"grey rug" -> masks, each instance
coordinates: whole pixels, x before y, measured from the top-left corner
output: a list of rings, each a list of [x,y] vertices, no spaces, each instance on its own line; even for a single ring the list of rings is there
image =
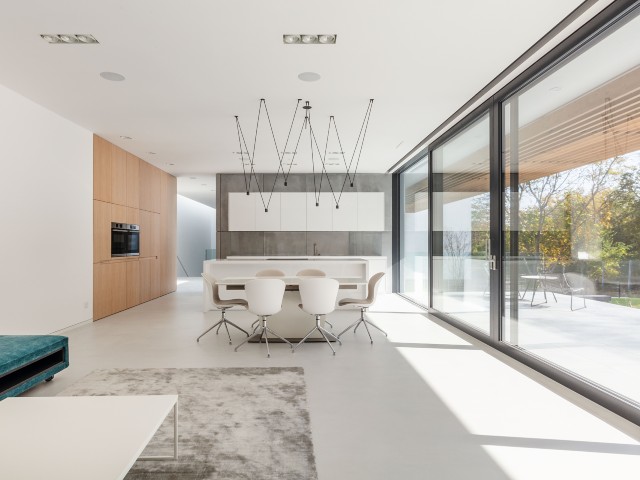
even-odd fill
[[[274,368],[125,369],[96,370],[58,395],[65,396],[94,395],[179,394],[179,461],[137,461],[125,479],[132,480],[256,479],[317,480],[306,398],[306,390],[302,368]],[[147,447],[143,455],[171,455],[173,442],[173,414],[170,414]]]

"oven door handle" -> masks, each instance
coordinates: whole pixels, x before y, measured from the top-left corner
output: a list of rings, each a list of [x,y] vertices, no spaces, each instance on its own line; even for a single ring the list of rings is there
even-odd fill
[[[112,229],[112,232],[124,233],[128,233],[129,231],[130,230],[116,229]]]

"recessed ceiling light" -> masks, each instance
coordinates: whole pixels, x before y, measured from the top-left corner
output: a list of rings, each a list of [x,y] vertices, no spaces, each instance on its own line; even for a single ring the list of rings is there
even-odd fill
[[[114,72],[101,72],[100,75],[103,79],[111,81],[124,81],[125,79],[126,78],[122,75],[118,73]]]
[[[283,37],[283,42],[286,44],[296,44],[301,42],[301,36],[298,34],[284,34]]]
[[[156,153],[157,152],[148,151],[150,152],[146,152],[151,155],[155,155]]]
[[[333,34],[322,34],[318,36],[318,39],[319,43],[324,44],[335,44],[337,36]]]
[[[172,166],[176,165],[173,163],[167,163],[167,165]]]
[[[553,87],[548,90],[555,92],[561,91],[562,89],[562,87],[556,86]]]
[[[283,43],[288,44],[335,44],[337,40],[337,34],[283,34]]]
[[[133,138],[128,136],[122,135],[121,135],[120,138],[124,140],[130,140]]]
[[[298,75],[298,78],[303,81],[308,82],[313,82],[318,80],[322,77],[317,73],[313,72],[303,72]]]
[[[88,34],[41,34],[40,36],[46,41],[51,44],[97,44],[99,43],[96,38],[92,35]]]
[[[304,34],[306,35],[302,35],[302,42],[306,44],[313,44],[318,43],[318,36],[313,34]]]

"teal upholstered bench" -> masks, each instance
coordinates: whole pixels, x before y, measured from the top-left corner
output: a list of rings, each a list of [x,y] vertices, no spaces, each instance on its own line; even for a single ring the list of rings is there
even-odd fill
[[[9,335],[0,337],[0,400],[11,396],[15,396],[43,381],[52,379],[54,375],[69,366],[68,343],[68,338],[63,336],[41,335],[18,336]]]

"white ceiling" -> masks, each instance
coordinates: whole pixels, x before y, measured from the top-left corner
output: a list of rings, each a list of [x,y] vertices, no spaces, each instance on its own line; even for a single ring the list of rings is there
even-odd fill
[[[297,98],[311,101],[313,125],[320,144],[324,145],[329,115],[335,116],[348,162],[370,97],[375,99],[359,172],[385,172],[417,143],[582,2],[575,0],[466,0],[455,2],[416,0],[325,0],[321,2],[294,0],[179,1],[159,0],[33,0],[21,2],[2,1],[0,20],[0,83],[182,179],[179,184],[213,197],[210,180],[215,173],[241,172],[235,114],[239,117],[250,150],[252,146],[260,97],[265,99],[280,148],[284,145]],[[258,137],[257,172],[273,172],[279,167],[267,125],[263,122]],[[283,33],[336,33],[336,45],[283,45]],[[92,33],[100,45],[50,45],[40,38],[41,33]],[[311,162],[301,154],[291,172],[311,172]],[[125,75],[125,82],[108,82],[98,75],[107,70]],[[321,80],[311,83],[299,81],[299,72],[319,72]]]

